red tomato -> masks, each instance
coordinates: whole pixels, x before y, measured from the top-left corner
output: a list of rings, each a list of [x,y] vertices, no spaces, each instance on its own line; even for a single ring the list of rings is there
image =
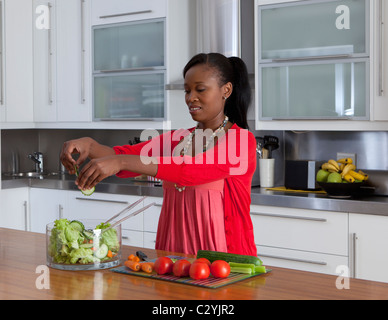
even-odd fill
[[[206,258],[200,258],[196,259],[193,263],[199,262],[206,263],[210,268],[211,264],[210,261]]]
[[[173,274],[178,277],[188,277],[191,264],[190,262],[184,259],[180,259],[175,262],[173,268]]]
[[[225,261],[221,260],[217,260],[213,262],[210,267],[211,273],[214,277],[219,278],[225,278],[229,276],[230,272],[230,265]]]
[[[162,275],[167,273],[171,273],[172,272],[174,263],[173,262],[169,257],[160,257],[155,261],[154,266],[154,268],[157,273],[158,274]]]
[[[196,280],[209,278],[210,273],[210,269],[207,263],[201,262],[194,262],[191,266],[189,272],[190,277]]]

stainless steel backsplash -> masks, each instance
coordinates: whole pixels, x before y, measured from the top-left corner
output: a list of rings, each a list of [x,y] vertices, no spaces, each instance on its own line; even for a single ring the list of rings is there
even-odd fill
[[[276,186],[284,186],[284,160],[322,160],[335,159],[338,152],[357,154],[357,167],[371,173],[371,180],[383,194],[388,194],[388,132],[303,132],[299,133],[288,131],[259,131],[251,130],[256,137],[267,135],[273,135],[278,137],[280,142],[280,148],[272,153],[276,161],[275,182]],[[20,130],[1,130],[1,137],[1,166],[2,172],[11,172],[16,164],[20,172],[34,170],[34,164],[31,160],[27,159],[27,155],[36,151],[42,152],[44,157],[45,171],[58,171],[60,167],[59,156],[64,141],[85,136],[89,136],[106,145],[112,146],[126,144],[135,137],[140,136],[141,131],[125,130],[88,130],[38,129]],[[254,179],[257,183],[259,178],[257,169]],[[254,121],[249,121],[250,128],[254,128]]]

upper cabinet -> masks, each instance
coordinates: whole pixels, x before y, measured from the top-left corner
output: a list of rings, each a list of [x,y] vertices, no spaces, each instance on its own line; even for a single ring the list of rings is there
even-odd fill
[[[166,71],[165,52],[166,34],[165,29],[165,19],[150,19],[152,20],[137,21],[93,27],[93,76],[94,102],[93,106],[95,120],[158,120],[163,121],[165,117],[165,75]]]
[[[34,18],[33,32],[34,40],[34,122],[76,122],[90,121],[91,117],[90,80],[90,25],[88,17],[89,11],[89,1],[83,0],[53,0],[47,1],[33,0]]]
[[[388,110],[375,109],[375,81],[376,61],[375,56],[376,48],[375,37],[376,31],[381,29],[375,22],[375,16],[379,11],[376,6],[379,1],[359,0],[339,0],[317,1],[313,0],[290,2],[256,0],[256,80],[257,84],[256,99],[256,129],[307,130],[378,130],[384,128],[375,125],[372,121],[376,120],[377,111],[381,113],[379,117],[382,121],[385,115],[388,119]]]
[[[372,80],[374,84],[371,90],[371,94],[373,99],[373,111],[375,121],[388,121],[388,4],[383,0],[375,0],[375,5],[373,9],[373,15],[375,18],[373,22],[374,34],[373,40],[375,44],[375,51],[373,57],[374,61],[373,68],[373,76]]]
[[[92,11],[92,25],[98,25],[142,20],[166,17],[167,13],[167,0],[144,0],[140,1],[136,0],[112,0],[108,1],[104,0],[93,0]]]
[[[33,18],[32,12],[33,8],[31,0],[4,0],[0,2],[0,30],[0,55],[0,120],[3,124],[8,123],[12,123],[17,127],[24,124],[30,125],[33,121],[33,54],[32,50],[33,46],[33,35],[31,27]]]
[[[92,0],[2,0],[1,4],[0,97],[0,120],[5,128],[29,127],[38,128],[144,129],[149,128],[157,129],[184,128],[194,125],[186,106],[183,91],[170,91],[165,88],[166,84],[181,80],[183,67],[196,52],[196,2],[191,0]]]

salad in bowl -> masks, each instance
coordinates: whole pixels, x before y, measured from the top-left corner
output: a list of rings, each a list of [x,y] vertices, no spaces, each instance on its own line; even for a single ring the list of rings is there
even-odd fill
[[[65,270],[95,270],[109,268],[119,265],[121,257],[121,228],[120,224],[110,229],[111,225],[98,220],[76,220],[60,219],[46,226],[47,265],[53,268]]]

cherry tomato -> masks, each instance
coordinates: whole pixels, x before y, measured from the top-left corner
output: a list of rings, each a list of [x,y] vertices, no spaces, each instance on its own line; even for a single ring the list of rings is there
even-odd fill
[[[190,262],[184,259],[180,259],[175,262],[173,268],[173,274],[178,277],[188,277],[191,264]]]
[[[217,278],[225,278],[229,276],[230,272],[230,266],[226,261],[220,260],[216,260],[211,264],[210,269],[212,275]]]
[[[193,263],[199,262],[206,263],[210,268],[211,264],[210,261],[206,258],[200,258],[196,259]]]
[[[157,274],[161,275],[165,274],[170,273],[172,272],[174,263],[173,262],[169,257],[160,257],[155,261],[154,266],[154,268],[157,273]]]
[[[207,263],[203,262],[194,262],[191,266],[189,272],[190,277],[196,280],[209,278],[210,273],[210,269]]]

